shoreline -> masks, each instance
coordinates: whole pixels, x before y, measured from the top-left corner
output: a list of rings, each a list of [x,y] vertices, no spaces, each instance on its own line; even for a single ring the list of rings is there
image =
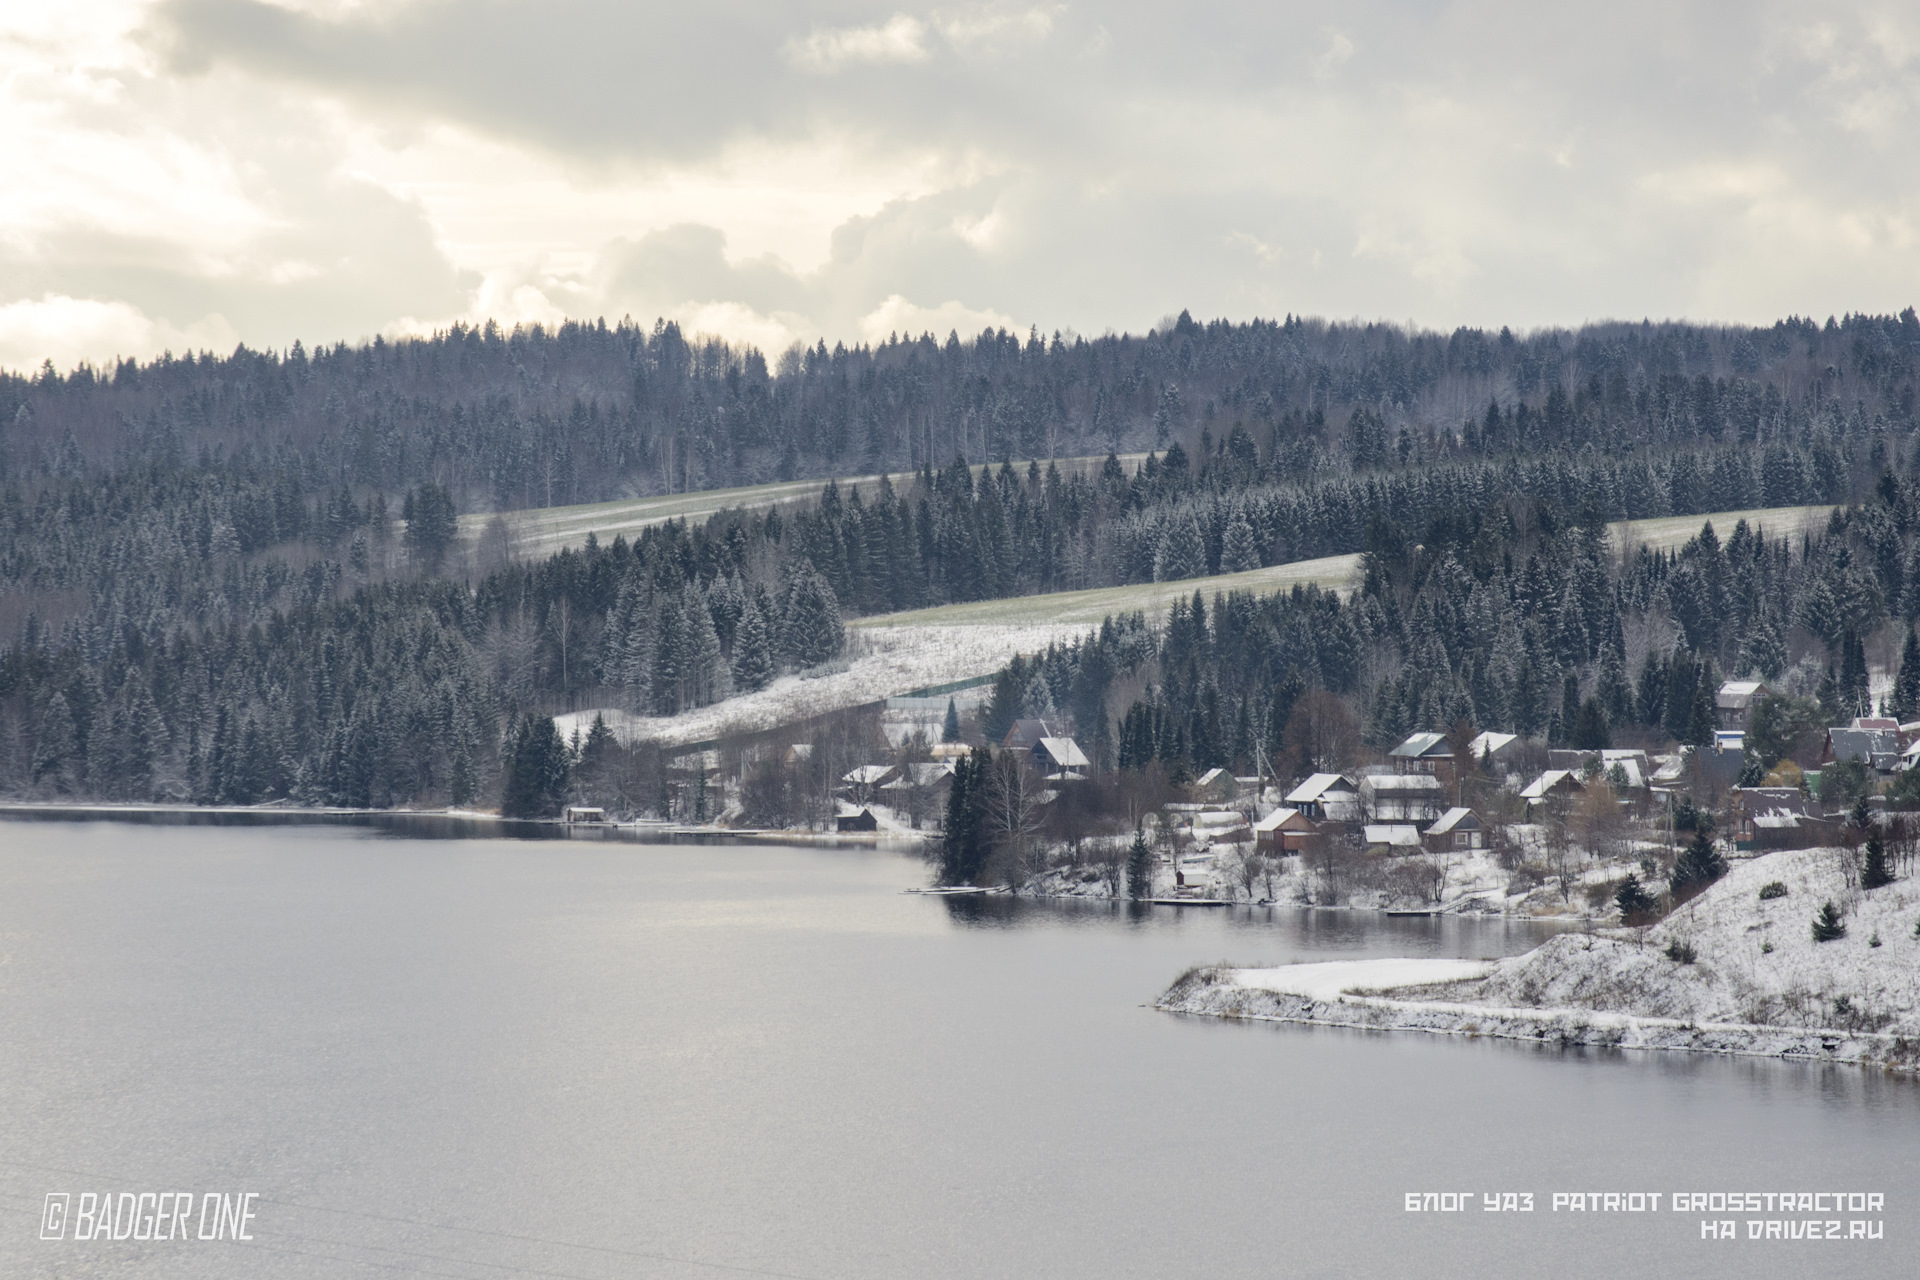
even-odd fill
[[[1567,1048],[1629,1049],[1757,1057],[1873,1068],[1904,1074],[1920,1074],[1920,1041],[1896,1034],[1832,1028],[1701,1021],[1561,1006],[1520,1008],[1414,996],[1417,985],[1389,985],[1379,992],[1365,985],[1367,965],[1391,967],[1397,976],[1411,965],[1469,965],[1489,974],[1497,962],[1394,960],[1298,964],[1280,969],[1247,970],[1213,966],[1190,971],[1149,1007],[1166,1013],[1383,1032],[1405,1032],[1507,1040]],[[1418,986],[1454,984],[1466,975],[1454,972]]]
[[[55,821],[119,821],[217,825],[363,825],[431,823],[465,827],[500,838],[527,839],[570,839],[593,838],[623,842],[793,844],[870,847],[911,847],[921,840],[892,833],[849,833],[749,828],[738,829],[646,820],[572,824],[559,819],[506,818],[494,812],[459,809],[373,809],[275,804],[247,806],[97,802],[68,803],[0,801],[0,819]]]

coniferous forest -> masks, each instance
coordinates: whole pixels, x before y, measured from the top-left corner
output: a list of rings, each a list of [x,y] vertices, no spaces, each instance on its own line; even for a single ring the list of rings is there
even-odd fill
[[[836,659],[849,616],[1100,585],[1178,580],[1339,553],[1366,554],[1357,592],[1194,598],[1163,618],[1117,618],[1089,641],[1019,661],[1000,677],[986,731],[1024,714],[1066,715],[1101,768],[1186,770],[1284,760],[1301,769],[1461,720],[1579,746],[1629,736],[1695,742],[1712,729],[1711,691],[1725,675],[1756,674],[1832,716],[1867,708],[1873,669],[1899,675],[1880,699],[1904,718],[1919,700],[1920,451],[1915,418],[1920,322],[1908,311],[1748,329],[1621,323],[1568,331],[1437,334],[1305,320],[1197,323],[1184,314],[1144,337],[988,333],[763,354],[688,340],[671,324],[455,330],[430,339],[180,358],[0,378],[0,789],[16,797],[348,804],[497,804],[509,782],[551,809],[568,760],[530,726],[555,712],[603,705],[671,715]],[[534,561],[492,556],[458,531],[463,514],[882,470],[911,481],[840,487],[791,509],[733,511]],[[1675,553],[1612,546],[1607,521],[1815,503],[1844,505],[1822,532],[1781,542],[1742,525],[1706,531]]]

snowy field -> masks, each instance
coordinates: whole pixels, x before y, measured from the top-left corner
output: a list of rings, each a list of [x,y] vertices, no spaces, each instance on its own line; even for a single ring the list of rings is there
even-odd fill
[[[1608,526],[1616,552],[1642,546],[1661,551],[1678,550],[1699,533],[1703,524],[1711,522],[1717,537],[1724,543],[1740,520],[1776,539],[1823,531],[1836,508],[1830,504],[1717,512],[1697,515],[1656,518],[1614,522]]]
[[[1154,622],[1174,600],[1188,598],[1198,589],[1210,602],[1213,594],[1237,591],[1270,594],[1300,585],[1314,585],[1343,592],[1352,591],[1360,570],[1361,556],[1354,554],[1300,561],[1237,573],[1166,582],[1145,583],[958,604],[856,620],[848,625],[868,629],[969,624],[1028,625],[1045,622],[1097,624],[1107,616],[1144,610]]]
[[[590,532],[605,544],[621,533],[631,537],[641,529],[677,518],[696,523],[727,509],[765,507],[817,497],[828,482],[824,479],[809,479],[570,506],[528,509],[498,513],[509,527],[515,558],[542,558],[568,547],[581,548]],[[495,513],[477,513],[460,517],[460,536],[469,546],[476,542]],[[1063,472],[1097,470],[1106,456],[1056,459],[1053,463]],[[869,490],[880,484],[880,474],[835,478],[842,491],[856,485]],[[1121,454],[1119,461],[1131,474],[1147,454]],[[896,488],[913,483],[914,472],[890,473]],[[1023,462],[1015,467],[1024,474]]]
[[[992,673],[1016,655],[1040,650],[1057,641],[1071,640],[1091,629],[1086,623],[1049,623],[863,627],[856,643],[859,651],[843,670],[816,677],[784,675],[764,689],[671,717],[634,716],[618,710],[605,710],[609,725],[623,742],[645,740],[675,746],[707,741],[733,733],[761,730],[910,691]],[[591,726],[595,710],[554,717],[563,736]]]

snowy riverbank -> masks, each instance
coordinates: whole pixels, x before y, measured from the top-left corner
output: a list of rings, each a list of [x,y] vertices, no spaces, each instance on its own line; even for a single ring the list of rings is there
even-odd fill
[[[1844,853],[1827,849],[1776,853],[1740,864],[1710,890],[1653,928],[1562,935],[1521,956],[1499,961],[1396,960],[1289,966],[1276,969],[1202,968],[1183,975],[1156,1005],[1167,1011],[1388,1030],[1490,1036],[1569,1045],[1670,1049],[1835,1061],[1913,1070],[1920,1065],[1920,885],[1909,878],[1869,892],[1853,888]],[[1813,916],[1829,899],[1845,913],[1846,936],[1822,943],[1813,940]],[[1786,891],[1762,900],[1760,890],[1776,883]]]

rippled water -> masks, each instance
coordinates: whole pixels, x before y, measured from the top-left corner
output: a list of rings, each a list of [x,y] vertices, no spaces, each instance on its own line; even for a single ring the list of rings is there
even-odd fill
[[[418,825],[240,827],[0,822],[0,1275],[121,1276],[1418,1276],[1912,1274],[1920,1088],[1888,1077],[1762,1061],[1566,1052],[1507,1044],[1179,1019],[1143,1008],[1188,964],[1368,955],[1495,955],[1526,949],[1541,935],[1527,927],[1324,912],[1126,909],[907,896],[925,867],[893,851],[426,838]],[[1573,1215],[1548,1208],[1553,1191],[1876,1190],[1888,1195],[1883,1242],[1701,1241],[1699,1214]],[[46,1195],[162,1191],[257,1193],[248,1241],[38,1240]],[[1534,1214],[1407,1214],[1403,1195],[1426,1190],[1533,1192]]]

